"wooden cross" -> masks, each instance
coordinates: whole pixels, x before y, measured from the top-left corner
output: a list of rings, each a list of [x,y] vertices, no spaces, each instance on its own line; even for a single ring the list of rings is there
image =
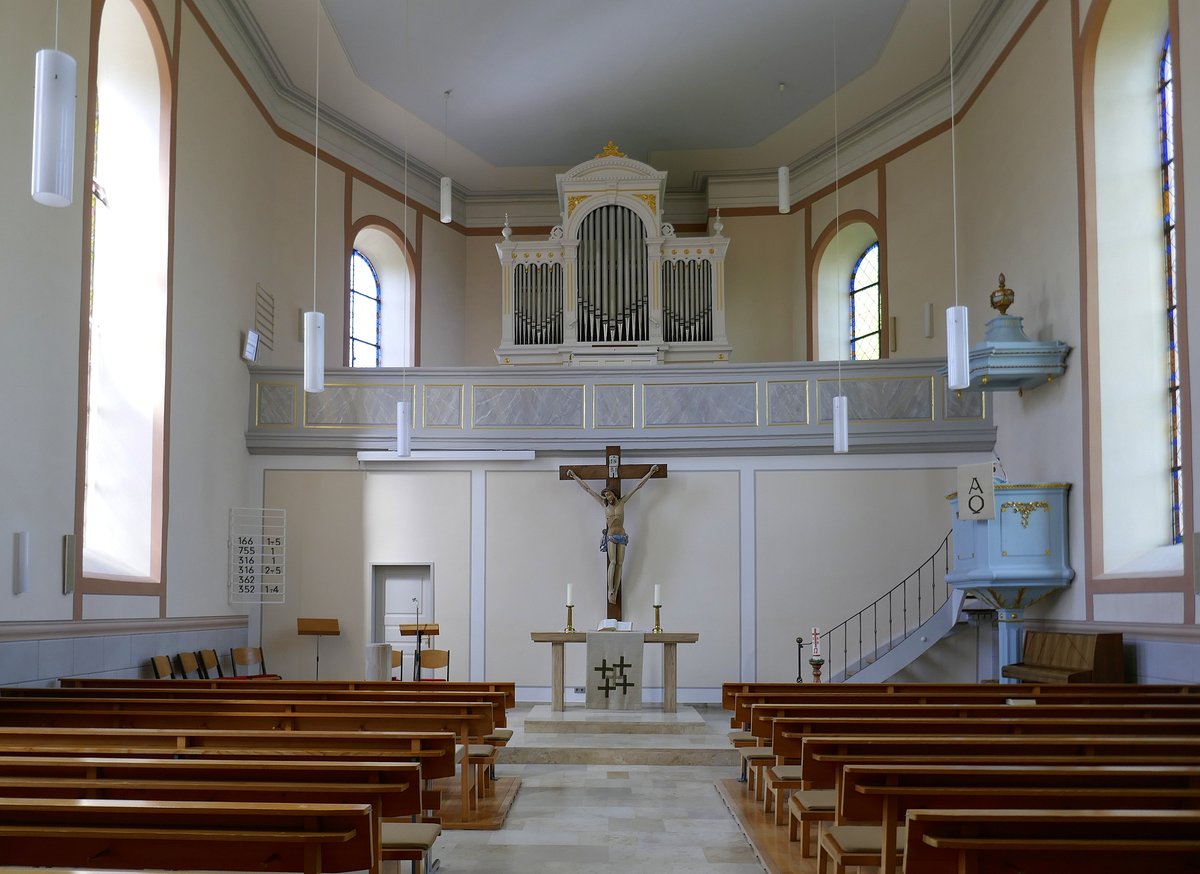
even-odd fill
[[[580,480],[605,480],[605,488],[612,490],[617,497],[621,497],[621,479],[641,479],[649,474],[653,465],[647,464],[621,464],[621,450],[619,446],[607,446],[605,451],[606,463],[598,465],[574,465],[560,466],[560,480],[570,480],[569,472],[573,471]],[[618,590],[616,603],[608,603],[608,618],[620,620],[622,616],[622,597]],[[666,478],[668,474],[666,464],[660,464],[650,478]]]

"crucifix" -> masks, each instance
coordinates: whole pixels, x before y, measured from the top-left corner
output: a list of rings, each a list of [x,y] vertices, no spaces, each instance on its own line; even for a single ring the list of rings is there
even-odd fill
[[[620,620],[622,616],[620,591],[624,553],[629,539],[624,527],[624,505],[650,478],[667,478],[667,465],[622,464],[620,446],[607,446],[605,454],[607,463],[600,465],[582,465],[560,466],[560,480],[574,480],[604,507],[606,523],[600,549],[607,554],[608,618]],[[621,496],[621,480],[638,478],[638,482],[625,497]],[[604,491],[597,493],[586,480],[606,480]]]

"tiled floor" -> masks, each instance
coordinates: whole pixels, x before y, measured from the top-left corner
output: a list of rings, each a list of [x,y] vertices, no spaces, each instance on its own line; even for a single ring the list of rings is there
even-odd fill
[[[502,773],[519,775],[523,783],[502,831],[447,831],[439,839],[436,852],[444,872],[566,872],[584,874],[652,871],[656,874],[760,874],[763,870],[713,785],[715,780],[731,776],[737,766],[545,762],[534,764],[501,763]],[[514,730],[514,746],[562,749],[571,745],[601,744],[662,747],[665,743],[694,748],[698,736],[630,735],[524,732],[522,723],[530,708],[518,707],[508,718]],[[728,712],[714,708],[701,710],[711,743],[727,748]]]

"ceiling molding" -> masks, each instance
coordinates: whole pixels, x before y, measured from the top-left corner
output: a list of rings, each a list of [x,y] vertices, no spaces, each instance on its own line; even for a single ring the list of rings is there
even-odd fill
[[[278,126],[311,142],[313,133],[314,97],[293,83],[256,20],[246,0],[195,0],[210,25]],[[949,117],[949,62],[937,74],[843,131],[838,138],[838,155],[844,176],[902,146]],[[956,110],[965,104],[1039,0],[985,0],[955,46]],[[668,187],[669,200],[689,196],[708,197],[703,210],[698,210],[692,197],[678,221],[699,221],[709,207],[755,207],[776,203],[776,167],[696,171],[686,179],[676,176]],[[321,138],[321,149],[399,191],[404,187],[405,154],[401,148],[323,103],[320,116],[330,126]],[[554,224],[559,220],[552,168],[547,168],[547,186],[541,190],[477,192],[456,183],[453,192],[468,226],[492,226],[503,220],[503,211],[511,212],[517,224]],[[794,201],[800,201],[833,181],[833,137],[788,163],[792,173]],[[409,155],[407,166],[409,196],[430,208],[437,206],[440,171]]]

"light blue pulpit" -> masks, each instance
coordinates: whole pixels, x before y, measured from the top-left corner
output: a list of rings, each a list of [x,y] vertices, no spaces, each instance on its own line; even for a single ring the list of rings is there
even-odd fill
[[[972,595],[996,609],[999,623],[999,663],[1000,667],[1021,661],[1020,634],[1025,609],[1054,591],[1066,587],[1074,577],[1068,554],[1067,496],[1070,484],[1020,484],[996,483],[995,488],[995,518],[990,520],[958,519],[958,493],[949,496],[952,512],[954,567],[945,577],[947,583]]]

